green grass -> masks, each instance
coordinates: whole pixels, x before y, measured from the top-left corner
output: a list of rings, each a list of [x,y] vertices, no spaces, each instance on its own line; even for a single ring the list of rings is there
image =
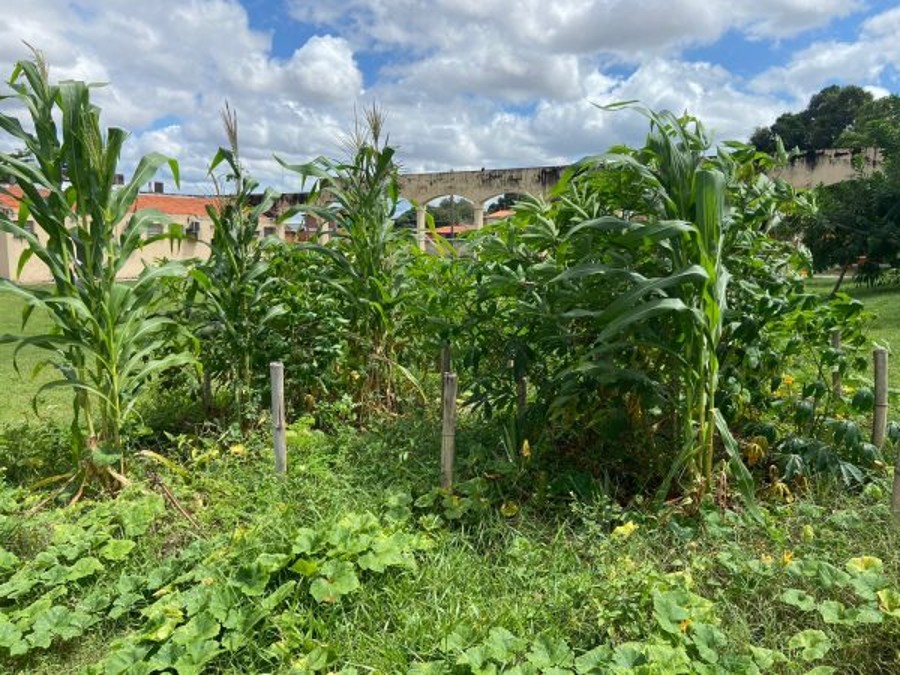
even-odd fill
[[[40,350],[27,348],[19,352],[18,359],[19,373],[14,366],[13,357],[15,350],[15,344],[0,344],[0,386],[3,390],[3,402],[0,406],[0,422],[19,422],[36,419],[31,400],[42,385],[54,379],[55,371],[45,370],[33,378],[34,367],[47,355]],[[44,391],[39,400],[37,417],[42,419],[65,420],[70,414],[70,394],[65,389]],[[18,298],[8,293],[0,293],[0,335],[22,335],[21,320],[24,303]],[[26,329],[27,334],[39,334],[49,329],[51,324],[48,318],[39,312],[34,312]]]
[[[896,351],[900,348],[900,288],[895,287],[881,288],[868,288],[855,284],[849,279],[845,279],[840,290],[864,303],[866,310],[874,314],[874,318],[868,330],[872,347],[881,346],[889,348],[889,382],[892,417],[900,421],[900,352]],[[835,283],[836,277],[817,277],[807,281],[807,289],[824,295],[830,292]],[[872,377],[871,371],[867,376]]]
[[[816,665],[831,665],[843,673],[890,673],[896,662],[900,618],[885,616],[878,624],[826,623],[817,609],[803,612],[779,599],[786,590],[796,588],[824,600],[859,606],[861,598],[834,581],[851,558],[869,554],[884,561],[884,585],[900,591],[900,532],[891,521],[884,496],[874,491],[855,497],[823,491],[792,504],[766,506],[763,524],[711,504],[697,517],[673,509],[624,512],[599,497],[573,500],[561,492],[546,500],[528,499],[496,482],[487,492],[483,509],[458,520],[443,519],[444,511],[416,507],[396,514],[391,495],[418,497],[432,489],[439,479],[437,420],[421,424],[399,424],[368,435],[346,431],[333,438],[301,431],[291,442],[291,473],[285,481],[274,479],[266,439],[248,445],[241,457],[220,446],[221,456],[203,465],[189,463],[185,478],[162,470],[161,476],[200,525],[199,534],[169,503],[128,559],[67,587],[68,595],[56,602],[78,607],[84,597],[118,597],[119,577],[131,574],[142,579],[196,547],[182,571],[197,570],[159,591],[146,590],[132,611],[120,620],[104,619],[83,636],[11,661],[0,652],[0,670],[49,674],[75,672],[105,657],[116,639],[136,639],[151,626],[140,610],[162,599],[227,584],[249,570],[257,556],[287,550],[301,527],[330,530],[345,514],[369,512],[395,530],[423,539],[414,566],[382,573],[359,572],[360,587],[333,603],[316,603],[302,575],[286,569],[266,585],[266,595],[286,580],[299,581],[297,590],[256,628],[250,645],[236,654],[223,654],[210,664],[211,672],[291,672],[315,646],[327,648],[332,658],[327,673],[355,666],[359,672],[405,673],[414,662],[456,660],[500,626],[531,646],[537,639],[564,640],[577,656],[598,645],[618,646],[628,641],[679,642],[659,627],[654,591],[676,588],[705,597],[724,637],[718,649],[721,658],[747,652],[747,644],[785,652],[793,661],[776,672],[801,673]],[[0,488],[0,537],[24,562],[35,558],[61,523],[97,529],[102,510],[129,512],[129,500],[153,487],[141,480],[120,504],[101,502],[45,512],[29,520],[19,515],[34,499],[19,495],[22,505],[11,507]],[[833,645],[826,657],[806,663],[787,646],[790,638],[803,630],[822,630]],[[482,431],[464,430],[460,443],[461,457],[482,451],[491,438]],[[12,603],[0,600],[0,611],[24,610],[43,591],[37,590]],[[804,576],[802,564],[825,565],[826,577]],[[449,636],[472,634],[456,652],[446,644]],[[614,533],[624,521],[637,526],[629,536]],[[519,506],[516,515],[503,516],[503,503]]]

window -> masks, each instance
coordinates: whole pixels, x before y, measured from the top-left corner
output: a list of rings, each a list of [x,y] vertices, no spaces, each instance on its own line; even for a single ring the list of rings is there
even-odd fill
[[[185,232],[187,236],[193,239],[198,239],[200,235],[200,229],[201,225],[199,220],[195,218],[190,218],[187,222]]]
[[[275,236],[276,234],[276,227],[272,226],[265,226],[263,229],[263,235],[264,237]]]
[[[147,237],[151,237],[156,236],[163,234],[163,224],[158,222],[153,222],[148,225],[146,232]]]
[[[29,219],[24,224],[23,228],[28,234],[35,235],[35,222]],[[24,237],[19,235],[15,235],[14,239],[24,239]]]

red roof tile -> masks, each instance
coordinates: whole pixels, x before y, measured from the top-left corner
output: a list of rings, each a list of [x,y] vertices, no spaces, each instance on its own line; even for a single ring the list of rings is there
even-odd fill
[[[437,233],[443,236],[451,234],[461,234],[476,229],[474,224],[457,224],[453,225],[449,225],[437,227],[435,228]]]
[[[161,194],[157,193],[139,193],[132,210],[144,209],[148,208],[157,210],[168,215],[191,215],[202,216],[206,214],[206,206],[216,204],[218,197]],[[0,193],[0,205],[16,210],[22,193],[20,186],[4,186],[11,194]]]
[[[206,215],[206,205],[216,205],[218,197],[212,197],[181,195],[171,195],[155,193],[140,193],[137,198],[134,208],[136,210],[148,208],[157,210],[168,215]]]

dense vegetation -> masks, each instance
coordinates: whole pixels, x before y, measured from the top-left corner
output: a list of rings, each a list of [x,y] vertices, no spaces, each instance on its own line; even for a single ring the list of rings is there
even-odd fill
[[[50,424],[7,426],[0,443],[0,665],[17,671],[175,672],[710,672],[891,672],[900,633],[900,574],[887,494],[896,424],[883,448],[868,442],[873,397],[867,377],[869,313],[847,294],[826,297],[803,284],[811,263],[802,249],[777,237],[788,221],[813,217],[815,200],[767,174],[787,156],[729,142],[714,150],[700,120],[628,105],[601,114],[644,114],[650,126],[643,148],[617,147],[573,165],[547,198],[522,196],[511,218],[470,234],[459,249],[435,236],[434,252],[420,252],[409,229],[397,226],[398,170],[379,110],[368,110],[347,144],[348,156],[288,166],[313,196],[297,209],[327,228],[328,236],[298,247],[256,237],[259,221],[277,195],[258,189],[240,161],[237,115],[225,108],[226,145],[210,161],[210,174],[225,168],[207,261],[150,264],[134,283],[116,279],[116,270],[143,244],[154,213],[130,211],[138,188],[167,158],[149,155],[124,189],[111,188],[125,132],[102,129],[83,83],[52,84],[40,59],[17,66],[10,84],[31,115],[33,130],[2,114],[0,126],[28,149],[26,154],[0,154],[0,170],[23,186],[18,218],[0,217],[0,229],[23,237],[54,276],[52,289],[1,285],[22,309],[24,335],[3,337],[24,357],[40,348],[61,377],[41,388],[69,388],[73,408]],[[436,490],[438,371],[442,352],[461,381],[458,477],[452,490]],[[281,481],[270,474],[265,404],[267,363],[285,362],[290,427],[290,475]],[[45,237],[37,238],[22,227],[30,216]]]
[[[813,96],[807,108],[799,113],[783,113],[771,127],[757,129],[750,141],[759,150],[773,152],[779,143],[800,153],[835,147],[856,150],[876,148],[881,152],[882,168],[874,173],[867,173],[859,155],[855,160],[858,173],[854,179],[818,189],[818,207],[789,220],[789,231],[801,231],[812,256],[814,270],[821,271],[836,267],[841,269],[833,290],[838,291],[848,270],[856,265],[856,280],[870,285],[898,283],[900,263],[900,116],[900,96],[894,94],[875,99],[871,94],[856,86],[840,87],[833,84]]]

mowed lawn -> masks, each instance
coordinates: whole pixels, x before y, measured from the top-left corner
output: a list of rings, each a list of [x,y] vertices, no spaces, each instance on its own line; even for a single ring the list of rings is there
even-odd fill
[[[885,288],[868,288],[854,284],[849,278],[842,283],[841,290],[864,303],[866,310],[876,315],[868,330],[873,349],[876,345],[889,348],[889,380],[891,411],[891,418],[900,422],[900,288],[895,287]],[[817,277],[807,281],[807,289],[824,295],[830,292],[836,280],[834,277]],[[872,377],[871,370],[867,376]]]
[[[45,368],[37,377],[33,377],[34,368],[49,354],[42,350],[27,347],[20,350],[17,358],[19,373],[14,366],[15,344],[0,344],[0,423],[45,419],[58,421],[67,419],[71,412],[71,398],[69,389],[51,389],[42,393],[38,401],[36,416],[32,406],[32,399],[42,385],[57,378],[58,373],[50,367]],[[9,293],[0,293],[0,335],[22,335],[22,311],[25,305],[21,299]],[[24,332],[31,335],[46,332],[51,325],[49,319],[42,312],[34,311]]]

